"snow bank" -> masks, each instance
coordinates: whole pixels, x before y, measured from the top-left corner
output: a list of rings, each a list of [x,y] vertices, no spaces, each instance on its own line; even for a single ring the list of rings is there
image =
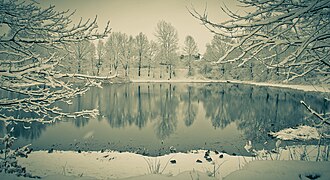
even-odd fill
[[[252,157],[232,156],[225,154],[218,154],[211,151],[209,155],[212,159],[211,163],[204,158],[205,152],[206,151],[200,150],[188,153],[177,153],[156,157],[148,157],[136,154],[125,152],[126,153],[112,152],[85,152],[79,153],[71,151],[54,151],[54,153],[48,153],[44,151],[40,151],[32,152],[28,158],[20,158],[19,163],[23,166],[27,167],[28,171],[35,175],[43,177],[50,177],[59,175],[81,177],[90,177],[98,179],[112,179],[136,177],[148,175],[152,179],[155,175],[150,172],[150,168],[155,170],[159,166],[158,172],[162,174],[162,178],[166,179],[169,177],[176,179],[180,179],[187,176],[191,180],[191,176],[198,177],[207,177],[215,174],[216,178],[219,179],[240,168],[247,163],[252,160]],[[175,160],[177,163],[171,163],[170,160]],[[140,179],[146,179],[144,177]]]
[[[330,162],[322,162],[300,161],[253,161],[245,166],[243,169],[234,172],[227,176],[224,180],[238,180],[245,179],[262,180],[266,179],[268,180],[291,179],[319,179],[317,180],[325,179],[329,180],[330,176]]]
[[[284,129],[278,132],[274,132],[268,133],[271,135],[279,139],[286,140],[306,140],[319,139],[320,137],[320,135],[317,129],[317,128],[304,125],[296,128],[295,129],[291,128]]]
[[[180,180],[201,179],[295,179],[304,178],[310,175],[311,177],[318,176],[322,179],[329,177],[330,162],[328,162],[320,152],[327,152],[329,147],[325,146],[320,147],[313,145],[302,145],[300,146],[291,146],[279,147],[278,153],[271,152],[266,150],[260,150],[260,153],[256,153],[256,157],[233,156],[226,154],[213,151],[200,150],[187,153],[174,153],[157,157],[149,157],[127,152],[121,153],[114,151],[98,152],[94,151],[92,152],[54,151],[52,154],[45,151],[40,151],[32,152],[28,158],[18,158],[19,164],[27,168],[27,171],[35,175],[49,180],[66,179],[128,179],[147,180],[151,179],[170,180],[176,179]],[[0,173],[0,179],[26,179],[24,178]],[[171,163],[172,159],[176,163]],[[298,160],[308,160],[306,161],[296,161]],[[326,161],[321,162],[317,160]]]
[[[208,176],[207,174],[201,172],[195,171],[188,171],[190,172],[185,172],[181,173],[178,175],[174,176],[170,176],[155,174],[150,174],[141,176],[126,178],[122,180],[193,180],[197,179],[204,180],[214,180],[218,178]]]

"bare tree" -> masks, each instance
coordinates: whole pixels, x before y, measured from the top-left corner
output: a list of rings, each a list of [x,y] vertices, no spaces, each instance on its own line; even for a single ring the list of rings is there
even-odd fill
[[[46,122],[52,122],[63,117],[75,117],[90,114],[95,115],[96,111],[87,111],[71,113],[65,113],[52,104],[58,101],[65,101],[74,96],[87,90],[86,88],[75,88],[70,84],[62,81],[64,76],[54,68],[64,59],[57,53],[55,49],[63,49],[67,44],[74,43],[86,40],[92,40],[105,37],[110,31],[108,25],[103,32],[99,34],[96,30],[97,26],[96,21],[96,17],[93,21],[88,20],[85,22],[81,21],[76,25],[71,25],[70,17],[74,14],[72,13],[55,11],[53,6],[43,9],[39,7],[34,3],[27,3],[15,1],[1,1],[1,10],[0,12],[2,28],[7,29],[6,34],[0,37],[0,85],[1,91],[11,94],[16,98],[5,97],[0,100],[0,105],[1,109],[0,120],[7,121],[20,121],[29,122],[33,121]],[[21,111],[30,112],[37,116],[32,117],[21,117],[16,113],[12,113]]]
[[[141,32],[136,36],[136,46],[139,59],[138,68],[138,75],[140,78],[141,74],[142,58],[146,57],[147,55],[147,53],[149,49],[149,43],[146,35]]]
[[[99,76],[100,74],[100,70],[104,62],[104,60],[106,53],[105,45],[104,45],[103,41],[99,40],[97,44],[96,51],[96,57],[97,61],[95,67],[96,65],[97,71],[96,75]]]
[[[188,74],[189,76],[192,75],[192,68],[191,66],[192,56],[197,54],[198,52],[198,48],[196,43],[193,37],[189,35],[187,36],[186,37],[184,43],[185,45],[183,49],[184,51],[188,56]]]
[[[70,66],[70,64],[74,66],[73,68],[74,72],[71,73],[85,74],[88,72],[87,71],[93,68],[91,61],[93,61],[95,53],[95,45],[91,42],[87,40],[82,40],[84,41],[75,42],[71,43],[67,49],[68,51],[69,64],[65,64]],[[88,67],[88,65],[89,64],[92,66]]]
[[[302,1],[280,0],[259,2],[258,0],[239,0],[246,7],[252,7],[250,12],[243,14],[237,14],[230,10],[225,5],[222,9],[231,19],[221,23],[215,23],[209,20],[206,12],[200,13],[193,9],[190,11],[193,16],[198,19],[212,32],[219,35],[234,39],[236,43],[230,43],[231,48],[220,58],[215,63],[239,62],[239,67],[252,60],[256,60],[265,64],[267,68],[273,69],[276,68],[285,68],[286,82],[297,78],[315,74],[321,77],[321,82],[329,82],[330,65],[329,60],[330,19],[329,10],[330,3],[328,0]],[[241,54],[232,59],[227,57],[237,49],[241,49]]]
[[[125,77],[128,77],[129,73],[130,66],[129,66],[132,60],[134,54],[135,38],[134,40],[133,36],[129,36],[129,37],[125,34],[123,34],[122,39],[122,43],[120,47],[121,47],[121,63],[125,71]]]
[[[152,64],[156,63],[155,62],[156,57],[158,49],[157,43],[151,40],[149,43],[148,56],[148,78],[151,74],[151,68]],[[154,78],[154,75],[153,76]]]
[[[202,73],[205,75],[207,75],[207,74],[212,76],[212,74],[210,74],[212,68],[214,68],[214,66],[211,66],[210,62],[216,61],[225,54],[226,50],[228,50],[228,46],[224,43],[220,36],[214,35],[213,39],[212,39],[211,43],[206,45],[206,51],[204,54],[204,61],[206,61],[207,63],[204,62],[202,69]],[[222,64],[221,64],[217,66],[221,69],[219,69],[220,76],[224,76],[226,71],[224,67],[226,65]]]
[[[98,110],[85,110],[77,112],[66,112],[59,108],[55,102],[63,101],[69,103],[71,98],[88,90],[88,82],[81,88],[75,87],[63,78],[70,75],[59,72],[56,68],[64,57],[57,50],[64,49],[68,44],[75,43],[87,40],[93,40],[105,37],[110,31],[108,24],[103,33],[97,33],[96,28],[97,28],[96,19],[83,22],[82,20],[76,25],[72,25],[70,19],[73,13],[55,11],[55,7],[51,6],[45,9],[39,7],[34,1],[29,3],[22,1],[15,0],[11,1],[4,0],[0,2],[0,31],[4,33],[0,38],[0,90],[1,94],[0,105],[0,120],[5,122],[5,128],[12,127],[1,140],[4,145],[5,157],[0,159],[1,171],[8,172],[14,172],[19,175],[30,176],[16,162],[16,155],[26,155],[27,146],[16,150],[10,150],[15,138],[12,135],[15,123],[22,122],[28,125],[34,121],[48,123],[65,118],[75,118],[83,116],[97,116]]]
[[[107,56],[111,62],[110,63],[110,74],[112,71],[112,67],[113,67],[117,75],[118,71],[119,61],[120,50],[119,45],[121,41],[120,38],[121,34],[118,32],[112,32],[106,42],[106,52]]]
[[[163,59],[163,64],[166,64],[167,68],[168,70],[169,68],[169,77],[171,80],[172,74],[172,66],[173,60],[176,55],[176,51],[178,47],[178,34],[175,28],[169,23],[162,20],[157,24],[155,36],[156,36],[159,44],[160,49],[160,54]]]
[[[126,77],[128,74],[128,68],[130,56],[132,55],[133,37],[127,38],[129,37],[125,34],[120,32],[113,32],[108,39],[106,43],[106,46],[108,55],[113,62],[113,65],[117,75],[119,65],[123,65],[122,66],[125,70]]]

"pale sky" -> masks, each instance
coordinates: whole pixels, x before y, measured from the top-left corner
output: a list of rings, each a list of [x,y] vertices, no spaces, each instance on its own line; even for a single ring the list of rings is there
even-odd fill
[[[74,17],[75,21],[81,17],[85,18],[83,19],[94,18],[97,14],[98,18],[98,26],[103,29],[107,21],[110,20],[110,25],[112,29],[112,32],[117,31],[123,32],[129,35],[135,36],[140,32],[142,32],[148,36],[149,40],[151,39],[155,40],[154,34],[156,27],[158,21],[163,20],[169,22],[177,29],[179,37],[179,46],[182,50],[184,39],[187,35],[191,35],[195,40],[197,42],[200,53],[204,53],[206,43],[210,42],[213,36],[206,28],[201,25],[199,21],[192,17],[187,10],[186,7],[190,8],[192,4],[199,12],[203,12],[204,8],[207,6],[209,17],[213,17],[215,21],[222,21],[226,19],[226,16],[221,11],[220,7],[224,2],[228,7],[236,9],[236,0],[43,0],[41,2],[42,6],[48,6],[51,4],[56,6],[56,10],[76,10]]]

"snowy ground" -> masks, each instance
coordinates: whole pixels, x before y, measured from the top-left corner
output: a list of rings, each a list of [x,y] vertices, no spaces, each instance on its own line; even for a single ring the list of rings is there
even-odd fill
[[[162,70],[162,78],[159,78],[159,74],[160,70],[154,68],[150,76],[147,76],[147,70],[143,69],[140,77],[137,76],[137,69],[131,69],[129,76],[130,81],[139,83],[148,82],[162,82],[185,83],[227,83],[244,84],[248,84],[260,86],[287,88],[301,90],[305,91],[326,92],[330,92],[330,84],[324,84],[316,86],[311,84],[312,85],[297,85],[285,83],[271,82],[255,82],[251,81],[229,80],[215,80],[206,78],[195,70],[194,75],[190,76],[187,75],[188,71],[187,69],[175,69],[175,74],[170,80],[168,73],[165,73],[165,69]],[[123,72],[119,76],[124,78]]]
[[[131,82],[140,83],[150,83],[159,82],[163,83],[164,82],[183,83],[224,83],[243,84],[247,84],[259,86],[274,87],[282,88],[286,88],[311,92],[330,92],[330,86],[329,84],[316,86],[314,85],[304,85],[284,84],[264,82],[241,81],[237,80],[221,80],[201,79],[192,79],[186,78],[188,79],[179,79],[163,80],[157,79],[159,80],[151,80],[153,79],[147,80],[148,79],[143,80],[135,79],[131,79]]]
[[[149,157],[127,152],[123,153],[115,152],[84,152],[80,153],[69,151],[57,151],[53,153],[49,153],[44,151],[38,151],[32,153],[26,160],[25,158],[18,160],[22,165],[27,167],[30,172],[34,175],[42,176],[67,175],[80,177],[83,176],[92,177],[98,179],[103,179],[112,178],[110,179],[127,178],[137,176],[141,176],[149,174],[162,174],[165,176],[180,176],[189,175],[189,179],[191,179],[189,174],[179,174],[184,172],[195,171],[196,176],[197,175],[208,177],[207,175],[212,175],[216,167],[215,174],[217,178],[221,178],[238,169],[253,159],[250,157],[237,157],[224,154],[222,158],[218,157],[221,155],[214,152],[210,152],[210,156],[213,161],[209,163],[204,157],[204,151],[197,151],[189,153],[177,153],[156,157]],[[172,160],[176,160],[176,164],[169,162]],[[198,160],[202,162],[195,162]],[[217,168],[220,167],[221,171]]]
[[[28,158],[20,158],[19,163],[27,168],[28,172],[42,177],[45,179],[141,179],[160,179],[169,180],[178,179],[182,180],[199,179],[303,179],[307,177],[319,177],[321,179],[330,179],[330,161],[324,161],[315,162],[315,158],[318,154],[318,150],[325,151],[327,147],[319,149],[315,146],[296,146],[294,147],[284,147],[279,149],[279,153],[272,153],[262,150],[257,152],[256,157],[231,156],[230,155],[211,151],[208,156],[213,159],[210,162],[205,159],[205,150],[193,151],[189,153],[174,153],[167,155],[156,157],[149,157],[127,152],[121,153],[112,151],[108,152],[89,152],[57,151],[50,153],[43,151],[32,152]],[[0,179],[23,179],[10,175],[0,174]],[[300,161],[302,157],[307,158],[309,161]],[[170,163],[173,159],[177,163]]]
[[[240,180],[244,179],[263,180],[267,179],[268,180],[278,180],[282,179],[288,180],[303,179],[301,180],[315,179],[322,180],[320,179],[326,180],[330,180],[330,162],[322,162],[300,161],[253,161],[245,166],[243,169],[236,171],[225,178],[227,180]]]

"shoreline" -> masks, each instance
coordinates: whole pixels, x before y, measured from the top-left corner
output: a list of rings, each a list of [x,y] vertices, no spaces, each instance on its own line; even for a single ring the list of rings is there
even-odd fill
[[[242,81],[238,80],[222,80],[202,79],[173,79],[169,80],[153,79],[148,80],[148,79],[132,79],[128,81],[131,83],[226,83],[237,84],[252,85],[264,87],[268,87],[281,88],[297,90],[308,92],[313,92],[330,93],[330,84],[316,85],[309,85],[289,84],[274,83],[264,82]]]
[[[27,171],[46,179],[76,179],[139,179],[143,180],[160,179],[166,179],[170,180],[177,179],[183,180],[198,179],[241,179],[247,175],[251,178],[256,177],[262,177],[258,179],[270,178],[277,179],[293,179],[302,173],[309,173],[309,170],[313,169],[313,173],[317,173],[323,177],[330,177],[329,169],[330,165],[330,161],[322,161],[314,162],[317,155],[317,146],[311,145],[306,146],[290,147],[280,147],[279,153],[264,152],[265,150],[256,151],[256,156],[234,156],[222,152],[203,150],[195,150],[185,153],[178,152],[155,157],[145,156],[138,154],[126,152],[110,151],[84,151],[80,153],[73,151],[55,151],[51,153],[44,151],[33,151],[28,158],[18,158],[19,164],[27,168]],[[309,161],[301,161],[298,156],[292,160],[291,151],[300,152],[304,152],[303,150],[310,152],[308,155]],[[296,168],[286,168],[293,164]],[[7,175],[0,173],[0,177]],[[325,150],[322,146],[320,150]],[[206,156],[212,160],[207,160]],[[269,172],[278,172],[272,174]],[[265,171],[260,170],[265,169]]]

